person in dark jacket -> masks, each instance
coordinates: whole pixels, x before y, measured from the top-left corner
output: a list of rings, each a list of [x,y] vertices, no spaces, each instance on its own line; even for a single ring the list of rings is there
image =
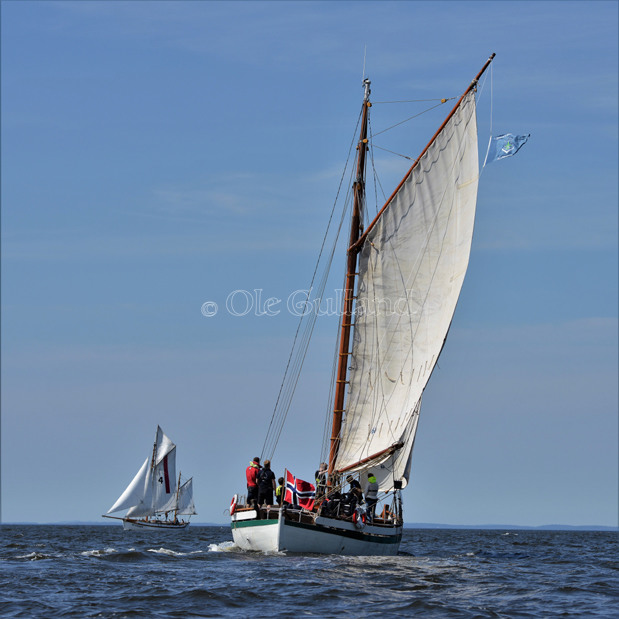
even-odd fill
[[[352,475],[347,475],[346,481],[350,484],[349,495],[355,496],[356,502],[360,503],[363,499],[363,495],[361,487],[359,481],[353,478]]]
[[[348,516],[351,516],[357,506],[363,502],[363,495],[361,486],[358,480],[354,479],[352,475],[348,475],[346,479],[350,486],[349,492],[345,494],[343,498],[344,514]]]
[[[260,506],[265,504],[269,506],[273,505],[273,493],[276,488],[275,476],[270,467],[270,460],[265,460],[262,470],[260,472],[258,479],[259,490],[258,503]]]

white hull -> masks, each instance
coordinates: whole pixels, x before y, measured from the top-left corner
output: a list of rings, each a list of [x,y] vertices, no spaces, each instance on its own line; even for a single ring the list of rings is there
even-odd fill
[[[123,530],[137,530],[141,531],[148,530],[156,530],[160,531],[164,530],[169,531],[174,531],[186,529],[190,523],[188,522],[182,522],[175,524],[171,522],[152,520],[154,521],[133,520],[123,519]]]
[[[364,556],[369,555],[388,556],[397,555],[402,535],[402,526],[388,526],[366,525],[361,529],[356,527],[352,522],[318,516],[313,524],[301,522],[280,515],[271,519],[256,519],[256,511],[233,513],[231,520],[233,539],[236,545],[243,550],[329,554],[352,555]]]

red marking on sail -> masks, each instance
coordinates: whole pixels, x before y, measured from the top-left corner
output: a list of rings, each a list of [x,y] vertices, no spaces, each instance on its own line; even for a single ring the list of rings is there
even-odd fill
[[[163,460],[164,472],[165,487],[165,491],[168,495],[170,492],[170,485],[168,467],[168,456],[166,455]]]

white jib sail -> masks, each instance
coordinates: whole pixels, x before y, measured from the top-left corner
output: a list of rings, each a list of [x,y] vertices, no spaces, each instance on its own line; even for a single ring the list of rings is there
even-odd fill
[[[335,469],[350,467],[399,443],[405,444],[391,455],[357,466],[355,470],[370,469],[376,473],[381,490],[391,490],[395,479],[407,483],[421,396],[442,349],[455,309],[468,264],[474,224],[478,179],[478,160],[475,98],[473,91],[465,96],[457,110],[423,156],[368,234],[360,254],[355,323],[346,411]]]
[[[149,494],[150,486],[149,471],[150,460],[148,457],[129,485],[107,513],[112,513],[133,507],[143,504],[146,495]],[[150,496],[149,498],[149,508],[150,506]]]
[[[197,515],[193,498],[193,494],[192,477],[188,481],[181,485],[178,492],[177,514],[182,515]]]

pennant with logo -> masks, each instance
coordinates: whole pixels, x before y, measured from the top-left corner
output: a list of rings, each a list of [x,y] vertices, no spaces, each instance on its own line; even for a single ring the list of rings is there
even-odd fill
[[[491,137],[489,143],[484,165],[508,157],[515,155],[527,141],[531,134],[523,135],[504,134],[495,137]]]
[[[293,476],[290,471],[286,470],[286,487],[284,500],[291,505],[304,508],[308,510],[312,510],[314,505],[315,491],[315,487],[310,483],[299,479]]]

